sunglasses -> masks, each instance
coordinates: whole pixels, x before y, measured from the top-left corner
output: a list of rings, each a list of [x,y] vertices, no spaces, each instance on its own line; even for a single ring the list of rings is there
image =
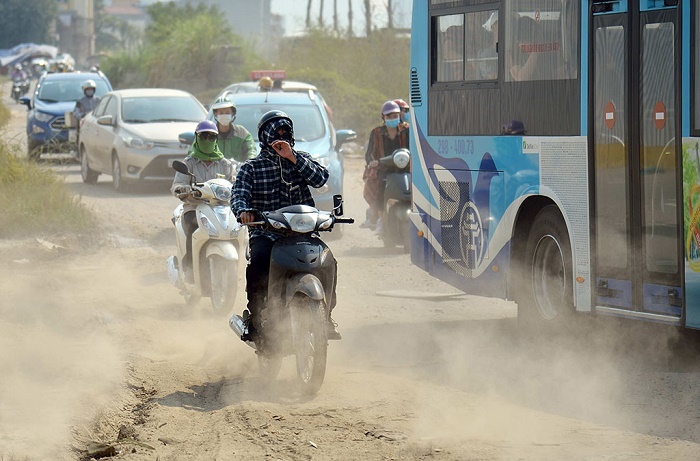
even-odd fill
[[[218,136],[216,133],[210,132],[202,132],[200,133],[199,134],[199,138],[206,141],[213,141],[217,140]]]

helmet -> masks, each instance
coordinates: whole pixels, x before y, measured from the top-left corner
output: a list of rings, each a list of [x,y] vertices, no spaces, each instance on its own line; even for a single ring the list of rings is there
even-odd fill
[[[85,90],[90,88],[95,89],[96,87],[96,83],[92,80],[86,80],[82,85],[82,90],[85,91]]]
[[[22,70],[22,65],[18,63],[19,64],[17,64],[13,67],[17,70]]]
[[[199,122],[195,130],[195,133],[200,134],[198,133],[207,132],[212,132],[216,134],[218,134],[218,130],[216,124],[213,122],[209,120],[206,120]]]
[[[233,109],[233,114],[235,115],[237,111],[235,104],[230,98],[229,96],[223,96],[216,99],[210,108],[214,111],[220,109],[229,108],[229,107]]]
[[[409,105],[402,99],[395,99],[394,102],[398,105],[401,110],[409,109]]]
[[[384,116],[385,115],[392,113],[400,113],[401,111],[399,106],[396,102],[389,100],[391,101],[386,101],[382,106],[381,112]]]
[[[262,76],[264,77],[260,78],[258,86],[262,89],[267,90],[271,89],[273,85],[273,83],[272,79],[268,76]]]
[[[293,123],[290,117],[286,113],[279,110],[273,110],[265,113],[261,118],[258,124],[258,139],[263,140],[262,133],[263,129],[269,122],[280,119],[287,119],[293,129]]]

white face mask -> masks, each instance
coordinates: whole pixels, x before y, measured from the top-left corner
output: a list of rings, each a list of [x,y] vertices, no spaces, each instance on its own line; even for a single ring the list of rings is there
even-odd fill
[[[222,125],[227,125],[231,123],[234,117],[230,114],[220,114],[215,117],[218,123]]]

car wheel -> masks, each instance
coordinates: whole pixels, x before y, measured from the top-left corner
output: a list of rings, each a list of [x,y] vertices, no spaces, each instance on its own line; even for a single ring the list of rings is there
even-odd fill
[[[80,159],[81,173],[82,181],[87,184],[96,184],[99,174],[99,173],[89,167],[87,152],[85,146],[80,146]]]
[[[115,191],[120,192],[126,192],[126,183],[123,178],[122,173],[121,165],[118,156],[115,151],[112,158],[112,171],[113,187]]]

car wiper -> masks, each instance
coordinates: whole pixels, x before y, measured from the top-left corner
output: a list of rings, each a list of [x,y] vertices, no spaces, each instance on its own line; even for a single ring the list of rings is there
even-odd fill
[[[150,121],[152,122],[195,122],[196,120],[183,119],[179,118],[163,118],[159,119],[154,119]]]
[[[149,120],[135,119],[125,119],[124,122],[127,123],[132,123],[136,124],[145,123],[151,122]]]
[[[59,102],[58,100],[50,99],[46,99],[38,98],[39,100],[50,103],[55,103]]]

